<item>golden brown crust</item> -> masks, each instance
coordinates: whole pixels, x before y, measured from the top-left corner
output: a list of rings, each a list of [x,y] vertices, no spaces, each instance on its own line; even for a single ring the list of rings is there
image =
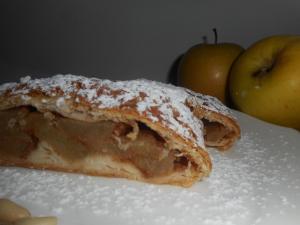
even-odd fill
[[[117,172],[113,170],[108,171],[93,170],[95,171],[87,171],[80,169],[74,169],[66,168],[61,166],[57,166],[46,164],[39,164],[30,162],[26,162],[22,161],[12,163],[11,161],[0,161],[0,166],[14,166],[33,169],[44,170],[50,170],[60,172],[71,173],[75,173],[87,175],[92,176],[100,176],[114,178],[123,178],[155,184],[162,184],[175,185],[185,187],[191,187],[195,182],[195,180],[199,180],[199,176],[192,177],[176,176],[170,176],[161,178],[150,178],[146,179],[143,177],[133,176],[129,173],[124,173]],[[204,177],[204,174],[200,176],[200,177]]]
[[[215,99],[195,93],[185,89],[153,81],[141,80],[112,82],[112,81],[69,75],[59,75],[49,78],[32,80],[28,78],[22,79],[20,83],[5,84],[0,86],[0,111],[20,106],[32,106],[41,112],[51,111],[68,118],[89,122],[94,122],[106,120],[129,122],[133,120],[141,122],[145,124],[165,139],[170,149],[178,149],[197,166],[196,171],[167,177],[145,178],[137,173],[124,173],[117,166],[110,171],[98,170],[87,170],[83,167],[74,169],[64,166],[34,163],[29,161],[18,161],[12,162],[0,161],[0,165],[12,165],[37,168],[45,168],[62,171],[77,172],[94,175],[124,177],[154,183],[177,184],[183,186],[189,186],[196,181],[209,174],[212,166],[210,158],[205,149],[206,144],[224,150],[229,148],[240,136],[240,129],[235,119],[231,116],[230,111]],[[204,139],[204,127],[202,122],[203,118],[223,125],[229,133],[216,143],[206,143]]]
[[[237,122],[234,118],[222,115],[222,114],[215,112],[208,112],[204,109],[200,107],[195,107],[193,111],[196,116],[200,119],[205,119],[212,122],[216,122],[222,125],[226,128],[227,132],[226,136],[221,140],[218,142],[212,142],[206,141],[206,143],[205,143],[207,147],[214,147],[222,151],[224,151],[229,150],[236,141],[236,140],[240,138],[241,134],[241,131],[239,126]]]

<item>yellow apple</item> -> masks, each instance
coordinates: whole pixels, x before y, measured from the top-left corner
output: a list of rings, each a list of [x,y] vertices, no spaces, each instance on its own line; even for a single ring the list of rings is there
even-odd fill
[[[281,36],[273,36],[265,38],[255,43],[246,50],[233,64],[229,80],[230,95],[233,102],[237,109],[248,114],[266,121],[280,125],[296,128],[300,129],[300,36],[295,36],[283,35]]]
[[[203,43],[194,46],[187,51],[184,55],[180,62],[178,69],[178,79],[179,85],[186,87],[197,92],[209,95],[216,97],[224,103],[227,103],[227,94],[228,96],[227,85],[228,77],[231,66],[234,61],[241,53],[244,49],[240,46],[236,44],[230,43],[219,43],[211,44]]]

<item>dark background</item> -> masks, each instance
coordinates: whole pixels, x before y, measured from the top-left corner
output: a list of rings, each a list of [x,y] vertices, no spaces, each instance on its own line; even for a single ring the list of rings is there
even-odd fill
[[[220,42],[234,42],[246,47],[255,41],[268,35],[281,34],[300,34],[300,2],[295,0],[278,1],[266,0],[241,1],[237,0],[218,1],[214,0],[172,0],[156,1],[131,0],[126,1],[108,0],[89,1],[69,0],[51,0],[25,1],[0,1],[0,82],[15,81],[26,74],[35,77],[47,76],[59,73],[68,73],[112,79],[131,79],[140,77],[167,82],[176,70],[176,59],[190,47],[202,41],[202,36],[206,34],[211,42],[213,38],[212,27],[218,28]]]

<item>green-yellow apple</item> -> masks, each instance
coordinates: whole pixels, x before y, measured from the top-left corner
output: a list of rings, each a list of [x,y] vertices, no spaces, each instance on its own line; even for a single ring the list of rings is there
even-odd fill
[[[236,108],[241,111],[266,121],[276,124],[300,129],[300,36],[279,35],[265,38],[255,43],[246,50],[233,64],[229,80],[230,96]]]
[[[227,85],[228,77],[231,66],[234,61],[241,53],[244,49],[239,45],[231,43],[217,43],[216,39],[214,44],[203,43],[196,45],[190,48],[184,55],[180,62],[178,69],[178,77],[179,85],[186,87],[195,91],[201,93],[217,97],[220,100],[224,103],[227,103],[227,98],[228,94]],[[216,32],[215,34],[215,40],[216,38]]]

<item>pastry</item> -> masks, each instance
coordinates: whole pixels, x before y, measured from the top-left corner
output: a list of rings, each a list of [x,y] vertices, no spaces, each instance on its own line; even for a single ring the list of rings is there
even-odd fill
[[[213,97],[197,94],[187,89],[163,83],[141,79],[128,81],[114,81],[70,75],[57,75],[49,78],[33,79],[29,77],[22,78],[19,83],[4,83],[0,87],[0,165],[53,170],[86,174],[100,176],[120,177],[158,184],[169,184],[187,187],[204,177],[209,175],[212,167],[211,160],[205,147],[215,147],[221,150],[229,149],[240,136],[240,129],[238,123],[231,114],[229,109]]]

